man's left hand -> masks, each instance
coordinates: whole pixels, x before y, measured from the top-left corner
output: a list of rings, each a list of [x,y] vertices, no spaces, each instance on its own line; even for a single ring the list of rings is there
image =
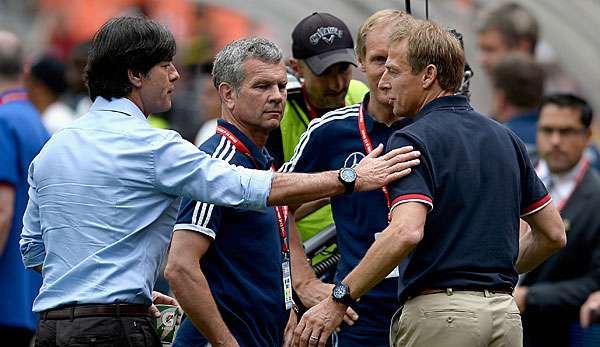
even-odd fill
[[[334,302],[330,296],[318,304],[307,311],[302,317],[294,332],[294,346],[298,347],[309,346],[317,346],[324,347],[329,337],[332,333],[341,323],[344,317],[347,307],[342,304]]]
[[[176,299],[172,297],[163,294],[159,292],[153,291],[152,294],[152,300],[153,304],[151,305],[149,309],[151,314],[156,317],[160,317],[161,313],[155,305],[156,304],[164,304],[178,306],[178,308],[180,315],[184,313],[183,312]]]

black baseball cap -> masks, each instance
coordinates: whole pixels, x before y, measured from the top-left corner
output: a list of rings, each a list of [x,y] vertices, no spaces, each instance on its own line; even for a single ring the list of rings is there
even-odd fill
[[[292,33],[292,53],[294,58],[303,60],[316,75],[320,75],[329,67],[337,63],[343,62],[352,64],[356,66],[353,39],[347,26],[338,18],[328,13],[316,12],[301,20],[294,29]]]

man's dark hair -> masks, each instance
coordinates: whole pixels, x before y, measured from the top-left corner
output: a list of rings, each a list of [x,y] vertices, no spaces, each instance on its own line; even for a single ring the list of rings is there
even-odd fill
[[[49,91],[57,97],[64,93],[67,89],[67,85],[65,77],[65,66],[61,61],[54,57],[49,55],[45,55],[36,60],[31,66],[30,71],[30,76],[47,87]]]
[[[131,17],[118,17],[110,20],[101,27],[94,37],[85,70],[85,79],[91,99],[95,100],[98,95],[107,99],[124,97],[131,93],[132,87],[128,78],[128,69],[132,70],[134,74],[146,75],[153,66],[163,61],[171,61],[176,52],[176,44],[172,33],[163,25],[157,22],[143,18]]]
[[[537,107],[543,95],[544,85],[544,72],[541,66],[533,60],[533,58],[523,53],[517,52],[509,53],[509,54],[496,63],[492,69],[491,77],[494,88],[503,92],[508,102],[513,105],[518,107],[531,109]]]
[[[540,106],[540,110],[547,105],[555,105],[562,108],[572,108],[580,110],[580,120],[584,128],[588,129],[592,123],[593,115],[593,110],[586,100],[572,94],[564,93],[558,93],[545,96],[542,100]]]

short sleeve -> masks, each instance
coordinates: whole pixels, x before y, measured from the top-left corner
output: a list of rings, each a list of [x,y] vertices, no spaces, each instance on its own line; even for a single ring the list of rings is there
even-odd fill
[[[316,119],[310,122],[308,129],[302,135],[299,142],[294,150],[294,154],[290,160],[283,165],[279,170],[281,172],[293,172],[306,173],[319,172],[328,170],[321,162],[322,153],[325,148],[328,148],[322,146],[323,134],[325,133],[323,130],[323,126],[328,126],[320,119]]]
[[[520,212],[521,217],[523,217],[535,213],[543,208],[551,202],[551,198],[546,188],[541,180],[538,176],[528,156],[524,145],[519,139],[515,139],[518,145],[520,165],[521,169],[521,183],[522,181]]]
[[[420,164],[412,168],[410,174],[394,182],[389,185],[390,199],[392,200],[391,207],[392,210],[401,203],[412,202],[419,202],[427,205],[429,210],[433,209],[434,186],[434,182],[430,165],[431,162],[426,151],[420,143],[405,134],[401,132],[396,132],[389,139],[386,147],[388,152],[394,149],[406,146],[411,146],[415,149],[421,151]]]
[[[174,231],[181,230],[191,230],[205,235],[214,240],[219,229],[221,217],[223,213],[223,207],[204,202],[191,200],[183,197],[180,207],[177,221],[174,227]]]
[[[14,134],[7,123],[0,119],[0,182],[8,183],[16,186],[18,178],[17,150],[14,139]]]

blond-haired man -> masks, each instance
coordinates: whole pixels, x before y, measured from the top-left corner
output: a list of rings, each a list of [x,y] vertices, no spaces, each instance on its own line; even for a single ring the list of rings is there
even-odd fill
[[[296,150],[293,158],[282,167],[286,172],[313,172],[329,167],[354,165],[380,143],[386,143],[392,133],[411,123],[410,119],[395,116],[385,94],[376,87],[385,69],[384,65],[388,54],[388,38],[393,29],[412,25],[416,20],[401,11],[389,9],[377,12],[367,19],[358,31],[356,48],[359,67],[366,75],[370,92],[360,103],[331,112],[311,123]],[[364,194],[346,195],[332,198],[331,202],[337,234],[337,244],[341,255],[336,274],[336,280],[342,279],[355,267],[379,234],[388,224],[389,201],[387,189]],[[398,286],[397,271],[392,271],[388,278],[364,295],[360,303],[356,303],[347,313],[346,322],[336,336],[339,346],[388,346],[388,322],[399,305],[397,295]],[[292,236],[292,266],[294,286],[304,306],[311,307],[330,295],[333,285],[324,283],[316,278],[305,258],[298,234],[294,232]],[[336,143],[332,147],[326,143]],[[295,223],[291,218],[290,223]]]
[[[378,86],[389,94],[394,114],[412,117],[416,122],[391,135],[387,150],[409,144],[422,152],[421,163],[406,180],[388,187],[392,203],[390,223],[356,268],[333,289],[331,296],[307,312],[295,331],[296,345],[324,345],[325,340],[342,319],[345,309],[381,280],[404,259],[399,298],[404,307],[392,320],[390,343],[395,346],[456,346],[497,345],[520,346],[522,333],[518,310],[511,293],[517,281],[517,273],[531,270],[566,242],[563,223],[547,192],[528,159],[523,145],[515,135],[497,123],[475,112],[464,97],[454,95],[461,83],[464,65],[464,55],[459,43],[449,32],[433,22],[419,23],[407,36],[393,33],[385,71]],[[523,217],[533,228],[519,240],[519,217]]]

